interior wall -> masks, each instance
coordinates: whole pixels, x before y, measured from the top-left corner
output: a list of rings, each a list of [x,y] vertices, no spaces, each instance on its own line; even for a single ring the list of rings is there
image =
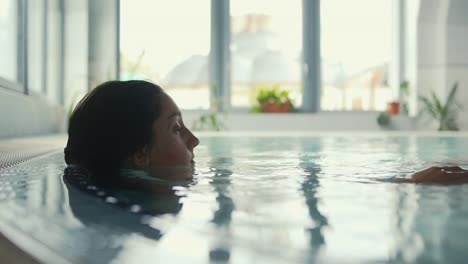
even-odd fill
[[[447,43],[447,68],[446,73],[447,75],[446,86],[449,90],[455,82],[459,82],[459,87],[457,99],[464,107],[459,115],[460,124],[463,129],[468,130],[468,60],[468,1],[464,0],[451,0],[449,8],[449,13],[447,19],[447,29],[446,33]]]
[[[378,112],[363,111],[347,112],[338,112],[302,113],[270,113],[266,114],[262,113],[255,114],[247,113],[230,113],[218,114],[217,117],[220,121],[219,124],[222,124],[223,130],[230,131],[384,131],[397,130],[408,131],[418,129],[413,119],[409,117],[401,115],[392,117],[390,127],[381,128],[377,123]],[[187,127],[192,128],[196,122],[200,123],[200,118],[205,112],[183,111],[183,117],[184,123]]]
[[[432,89],[439,96],[445,99],[448,95],[454,83],[458,82],[459,88],[456,100],[464,107],[459,113],[459,121],[460,129],[464,130],[468,130],[468,118],[466,118],[468,111],[468,18],[468,1],[462,0],[426,0],[421,1],[420,12],[418,20],[418,93],[422,95],[428,95]]]
[[[65,123],[66,117],[64,109],[58,105],[52,106],[48,99],[41,95],[36,94],[26,95],[16,92],[0,89],[0,139],[41,135],[64,132],[65,130]]]

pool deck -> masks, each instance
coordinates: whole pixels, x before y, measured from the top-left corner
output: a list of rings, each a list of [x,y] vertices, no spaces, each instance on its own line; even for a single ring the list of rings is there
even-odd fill
[[[39,263],[38,261],[22,250],[17,246],[6,238],[3,234],[0,233],[0,258],[2,261],[2,263],[19,263],[24,264],[35,263]]]
[[[0,143],[0,170],[23,163],[38,157],[57,151],[61,150],[66,142],[66,134],[59,134],[61,135],[56,135],[36,137],[20,138],[1,140]],[[0,258],[2,263],[41,263],[31,256],[31,252],[27,253],[23,250],[18,245],[28,248],[27,246],[28,242],[24,239],[21,239],[20,234],[14,232],[6,226],[0,225]]]
[[[358,130],[354,131],[219,131],[196,131],[193,133],[197,136],[224,137],[228,137],[247,136],[251,137],[255,136],[262,137],[285,137],[283,136],[291,137],[311,137],[334,136],[343,137],[347,136],[356,137],[388,136],[406,136],[429,137],[468,137],[468,131],[392,131],[388,130],[376,131],[361,131]]]

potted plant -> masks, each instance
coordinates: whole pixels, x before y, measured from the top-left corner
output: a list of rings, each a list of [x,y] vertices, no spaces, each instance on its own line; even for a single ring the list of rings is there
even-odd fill
[[[407,99],[409,95],[409,81],[405,80],[406,81],[401,82],[399,87],[401,96],[399,100],[390,101],[387,105],[387,114],[392,115],[397,115],[401,112],[405,115],[409,115],[409,110],[408,106]]]
[[[386,112],[380,112],[377,118],[377,122],[380,127],[389,127],[389,126],[391,122],[391,115]]]
[[[443,105],[440,100],[437,96],[433,90],[430,96],[419,96],[419,100],[424,104],[419,114],[421,116],[425,114],[429,116],[437,121],[439,126],[438,129],[440,131],[454,130],[458,130],[458,126],[456,118],[457,109],[461,107],[457,105],[455,99],[455,95],[458,88],[458,83],[455,83],[452,88],[446,101]]]
[[[275,85],[271,87],[263,87],[259,88],[256,96],[256,100],[258,104],[252,108],[251,112],[256,112],[279,113],[283,113],[293,111],[294,109],[291,99],[287,90],[280,90],[279,85]]]
[[[400,103],[397,101],[391,101],[393,102],[389,102],[388,105],[387,113],[390,115],[397,115],[399,113]]]

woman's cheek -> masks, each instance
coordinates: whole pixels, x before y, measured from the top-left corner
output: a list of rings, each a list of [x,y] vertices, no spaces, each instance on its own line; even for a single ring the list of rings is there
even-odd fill
[[[181,145],[176,144],[171,147],[171,152],[169,156],[171,157],[171,159],[174,164],[175,165],[179,165],[181,160],[184,160],[185,156],[185,150],[184,152],[180,146]]]

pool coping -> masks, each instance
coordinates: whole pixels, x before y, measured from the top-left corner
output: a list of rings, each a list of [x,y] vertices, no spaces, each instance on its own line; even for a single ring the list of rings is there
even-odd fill
[[[3,260],[13,260],[8,263],[71,263],[69,260],[65,259],[52,250],[22,231],[8,223],[0,220],[0,252]],[[0,171],[14,167],[36,159],[60,152],[66,142],[66,134],[53,134],[49,135],[30,137],[12,138],[0,140],[0,146],[5,147],[1,149],[0,154],[17,153],[21,153],[20,157],[13,156],[13,158],[6,156],[7,160],[3,160],[4,164],[0,162]]]
[[[72,263],[30,236],[6,223],[0,220],[0,248],[7,253],[1,256],[10,259],[14,259],[14,263],[61,263],[65,264]]]
[[[399,136],[434,137],[468,137],[468,131],[417,131],[419,130],[411,131],[388,131],[384,130],[380,131],[363,131],[359,130],[353,131],[338,131],[334,130],[326,131],[306,131],[300,130],[298,131],[278,130],[276,131],[193,131],[196,136],[225,137],[249,136],[252,137],[258,136],[267,137],[313,137],[336,136],[344,137],[347,136],[370,137],[375,136]]]

